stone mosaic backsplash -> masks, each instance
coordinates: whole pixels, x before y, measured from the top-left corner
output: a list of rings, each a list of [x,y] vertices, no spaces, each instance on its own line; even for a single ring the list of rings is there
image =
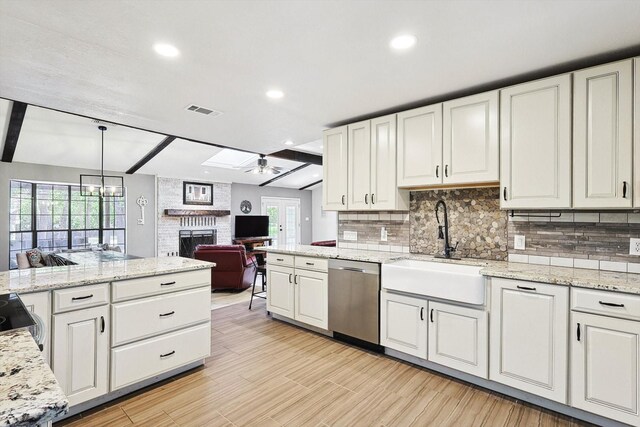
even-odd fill
[[[507,260],[507,211],[500,211],[499,188],[473,188],[471,189],[440,190],[412,192],[410,202],[410,253],[433,254],[442,251],[442,241],[437,239],[438,229],[435,213],[436,203],[440,200],[444,200],[448,209],[449,221],[449,236],[452,247],[459,242],[456,256],[467,258],[474,258],[498,260]],[[444,212],[441,207],[440,214],[440,221],[444,224]]]
[[[521,216],[510,218],[508,227],[509,239],[509,260],[515,262],[617,271],[624,272],[640,272],[640,256],[629,255],[629,238],[640,238],[640,215],[637,211],[619,212],[569,212],[563,211],[551,213],[547,218]],[[513,240],[516,235],[525,235],[525,250],[515,250]],[[545,215],[539,212],[535,213],[531,212],[532,215]]]

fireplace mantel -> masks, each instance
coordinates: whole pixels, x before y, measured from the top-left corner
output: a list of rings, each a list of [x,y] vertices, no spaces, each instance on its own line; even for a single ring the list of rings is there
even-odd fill
[[[205,216],[209,217],[213,216],[216,217],[229,216],[231,212],[228,210],[197,209],[165,209],[164,213],[167,216],[177,216],[181,217],[190,216]]]

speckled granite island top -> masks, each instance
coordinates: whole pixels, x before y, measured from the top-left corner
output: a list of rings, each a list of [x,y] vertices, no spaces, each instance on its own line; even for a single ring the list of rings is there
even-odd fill
[[[23,293],[33,292],[77,286],[134,278],[216,267],[214,263],[179,257],[161,257],[159,258],[145,258],[79,265],[37,268],[0,272],[0,294],[12,292]]]
[[[331,258],[370,262],[383,264],[406,259],[410,259],[437,262],[456,263],[485,266],[479,273],[489,277],[496,277],[578,287],[636,294],[640,294],[640,274],[622,273],[607,271],[559,267],[477,259],[450,260],[438,258],[429,255],[349,249],[303,245],[277,246],[260,248],[270,252],[315,257]]]
[[[46,364],[38,347],[30,334],[27,330],[17,330],[0,335],[0,426],[31,426],[49,421],[67,412],[68,408],[68,401],[51,370]]]

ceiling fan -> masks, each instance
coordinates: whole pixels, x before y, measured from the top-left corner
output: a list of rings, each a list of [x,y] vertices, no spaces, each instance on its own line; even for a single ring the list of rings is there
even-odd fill
[[[261,154],[259,159],[257,161],[257,165],[249,169],[245,170],[245,173],[262,174],[280,174],[283,168],[274,166],[267,166],[267,160],[264,155]]]

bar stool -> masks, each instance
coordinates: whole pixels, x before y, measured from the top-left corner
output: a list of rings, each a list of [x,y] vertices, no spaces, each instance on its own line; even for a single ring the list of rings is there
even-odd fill
[[[254,296],[255,297],[266,299],[266,285],[267,287],[266,278],[266,261],[263,253],[259,252],[254,252],[255,257],[253,261],[256,268],[254,276],[252,291],[249,307],[250,311],[251,309]],[[261,281],[262,291],[256,292],[256,281],[259,274],[261,277]]]

